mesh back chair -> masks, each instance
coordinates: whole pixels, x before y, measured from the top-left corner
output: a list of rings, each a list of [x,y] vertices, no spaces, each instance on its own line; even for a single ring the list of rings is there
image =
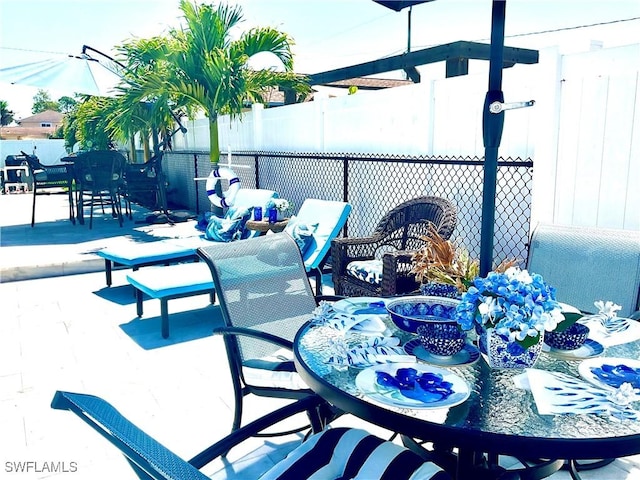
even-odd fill
[[[62,164],[54,165],[42,165],[39,160],[35,155],[29,155],[22,151],[21,153],[27,163],[33,183],[33,193],[32,212],[31,227],[34,227],[35,219],[36,197],[42,195],[48,195],[52,193],[52,189],[59,191],[67,190],[66,193],[69,197],[69,218],[75,225],[75,218],[73,208],[72,187],[73,177],[71,165]]]
[[[331,253],[333,282],[336,295],[353,296],[389,296],[411,292],[417,290],[419,286],[411,272],[413,252],[425,246],[422,237],[427,235],[430,222],[436,226],[439,234],[445,239],[449,239],[455,229],[457,216],[455,205],[443,198],[432,196],[423,196],[405,202],[390,210],[380,221],[371,236],[339,238],[332,241]]]
[[[594,300],[610,300],[623,307],[618,316],[638,318],[640,306],[640,232],[619,230],[545,224],[539,224],[534,230],[531,238],[527,263],[528,270],[542,275],[545,281],[557,288],[557,300],[571,305],[586,313],[593,313],[595,309]],[[614,457],[588,461],[566,460],[573,479],[580,479],[578,472],[582,470],[590,470],[604,466],[615,460]]]
[[[283,232],[229,243],[213,243],[209,246],[199,248],[198,253],[210,267],[218,296],[225,326],[214,333],[223,334],[234,389],[235,407],[233,430],[240,428],[243,410],[243,398],[249,394],[261,396],[296,399],[308,396],[311,392],[298,375],[293,364],[292,343],[297,331],[310,317],[317,304],[311,288],[298,246],[288,234]]]
[[[529,248],[528,269],[543,276],[545,280],[556,288],[558,300],[572,305],[584,312],[594,313],[594,300],[610,300],[623,307],[618,316],[627,317],[638,311],[640,304],[640,232],[634,231],[540,224],[533,231]]]
[[[126,162],[125,157],[116,151],[92,151],[78,155],[74,163],[74,169],[78,196],[77,201],[78,219],[82,225],[84,221],[83,208],[86,203],[90,205],[90,227],[92,229],[94,204],[99,203],[103,210],[105,201],[111,206],[113,217],[118,219],[120,226],[124,225],[123,220],[120,195],[123,184],[123,174]],[[84,197],[85,191],[90,193],[90,199],[85,202]]]
[[[99,397],[83,394],[57,391],[52,402],[52,408],[73,412],[123,453],[139,478],[159,480],[205,480],[210,478],[199,470],[217,458],[226,455],[230,449],[269,427],[300,412],[311,412],[325,403],[315,395],[310,396],[272,412],[236,431],[186,461],[151,437],[122,415],[110,404]],[[270,459],[259,459],[268,470],[260,475],[259,480],[323,478],[329,479],[350,478],[363,480],[371,478],[401,480],[417,479],[450,480],[451,476],[424,456],[400,446],[380,439],[360,429],[344,428],[332,428],[318,432],[307,439],[284,458],[269,468]],[[245,474],[227,460],[225,469],[237,478],[256,478],[255,473]]]

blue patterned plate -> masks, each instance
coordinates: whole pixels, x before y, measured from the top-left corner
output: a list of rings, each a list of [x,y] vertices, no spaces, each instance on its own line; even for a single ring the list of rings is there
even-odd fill
[[[393,363],[382,365],[377,365],[365,369],[356,376],[355,385],[368,397],[383,404],[401,408],[427,409],[448,408],[463,403],[470,396],[470,388],[466,381],[448,370],[419,363]]]
[[[626,358],[603,358],[584,360],[579,366],[578,370],[581,376],[589,382],[597,386],[609,389],[617,389],[624,383],[630,383],[634,389],[640,389],[640,361]]]
[[[433,364],[443,366],[461,366],[470,365],[476,362],[480,356],[479,350],[474,346],[470,344],[466,344],[461,351],[451,356],[441,356],[433,354],[426,350],[418,339],[408,341],[404,346],[404,349],[407,354],[412,355],[421,360]]]
[[[599,356],[604,352],[604,348],[602,344],[592,339],[587,338],[584,344],[579,348],[572,350],[563,350],[550,347],[546,344],[543,344],[542,351],[552,356],[566,360],[581,360]]]

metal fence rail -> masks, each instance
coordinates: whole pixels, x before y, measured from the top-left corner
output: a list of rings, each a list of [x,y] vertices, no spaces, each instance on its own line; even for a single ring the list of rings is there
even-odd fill
[[[482,158],[418,157],[351,154],[315,154],[272,152],[232,152],[232,164],[244,187],[273,189],[299,207],[306,198],[350,201],[353,209],[346,226],[346,234],[350,236],[369,235],[385,213],[399,203],[421,195],[437,195],[448,199],[458,206],[458,223],[452,238],[467,248],[475,257],[479,256],[483,174]],[[525,265],[530,228],[532,179],[533,163],[531,159],[499,159],[497,181],[494,262],[515,258]],[[206,177],[211,169],[207,152],[171,152],[167,157],[166,168],[170,184],[177,192],[169,198],[179,204],[199,212],[211,208],[203,182],[194,182],[193,177]]]

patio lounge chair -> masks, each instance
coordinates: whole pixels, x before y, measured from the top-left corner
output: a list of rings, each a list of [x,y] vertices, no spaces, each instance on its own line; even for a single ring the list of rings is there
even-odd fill
[[[345,224],[351,208],[349,203],[314,199],[307,199],[303,203],[297,216],[292,218],[285,230],[297,243],[304,256],[304,264],[307,274],[315,278],[316,292],[319,296],[322,291],[322,267],[330,247],[331,240],[336,237]],[[210,294],[212,304],[215,300],[214,284],[207,266],[195,264],[180,264],[135,271],[127,275],[127,280],[136,290],[136,307],[139,318],[143,315],[143,294],[161,301],[162,338],[169,338],[168,300],[204,294]],[[222,243],[198,239],[187,244],[194,249],[188,252],[189,256],[183,259],[189,260],[192,251],[199,247],[205,247],[213,243]],[[162,244],[159,253],[166,253]],[[180,253],[182,247],[177,247],[176,255]],[[149,245],[153,246],[162,242],[155,242]]]
[[[105,259],[105,273],[107,286],[112,286],[112,271],[114,267],[119,266],[131,268],[135,271],[145,266],[176,263],[191,260],[197,260],[196,249],[207,242],[201,235],[188,238],[170,239],[144,243],[131,242],[112,246],[98,251],[97,255]],[[241,189],[238,193],[234,206],[244,207],[265,206],[273,198],[277,197],[277,193],[271,190],[259,189]],[[258,235],[255,231],[252,236]]]
[[[159,480],[205,480],[209,478],[199,470],[217,458],[226,455],[229,450],[267,428],[298,413],[306,412],[310,415],[325,404],[320,398],[314,395],[279,409],[249,424],[217,442],[187,461],[178,456],[132,423],[110,404],[98,396],[58,391],[52,400],[52,408],[73,412],[122,452],[139,478]],[[378,438],[360,429],[342,428],[331,428],[317,432],[293,450],[288,456],[271,467],[260,476],[261,480],[322,478],[384,479],[405,480],[412,478],[443,480],[450,480],[450,476],[438,466],[406,448]],[[228,468],[235,468],[232,463]]]
[[[296,241],[301,249],[307,274],[315,278],[316,288],[316,295],[322,295],[322,270],[330,252],[331,242],[340,233],[346,222],[352,208],[350,204],[344,202],[315,199],[305,199],[297,215],[290,220],[284,231],[290,234]]]
[[[300,250],[295,242],[288,234],[283,232],[242,241],[203,247],[197,251],[210,268],[218,294],[224,326],[214,332],[223,335],[234,389],[235,403],[233,431],[241,426],[244,396],[251,394],[261,396],[298,399],[311,395],[311,391],[298,375],[293,364],[292,343],[297,330],[309,319],[320,297],[314,297]]]
[[[440,235],[445,239],[450,238],[456,226],[456,207],[446,199],[433,196],[423,196],[405,202],[393,208],[380,220],[372,235],[367,237],[358,237],[338,238],[332,241],[331,253],[334,288],[337,295],[352,296],[390,296],[412,292],[418,289],[418,284],[411,273],[413,252],[425,245],[422,237],[427,236],[429,224],[433,223],[437,228]]]

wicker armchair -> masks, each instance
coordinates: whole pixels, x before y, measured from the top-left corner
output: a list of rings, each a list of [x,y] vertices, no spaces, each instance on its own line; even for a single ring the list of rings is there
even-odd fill
[[[449,201],[443,198],[432,196],[423,196],[405,202],[392,209],[381,219],[372,235],[368,237],[333,239],[331,252],[333,281],[336,295],[351,296],[391,296],[416,291],[419,286],[411,272],[413,252],[423,246],[425,242],[420,238],[427,234],[429,222],[436,225],[441,236],[447,240],[452,234],[456,225],[456,207]],[[353,274],[352,262],[365,262],[382,270],[381,278],[362,279]]]

